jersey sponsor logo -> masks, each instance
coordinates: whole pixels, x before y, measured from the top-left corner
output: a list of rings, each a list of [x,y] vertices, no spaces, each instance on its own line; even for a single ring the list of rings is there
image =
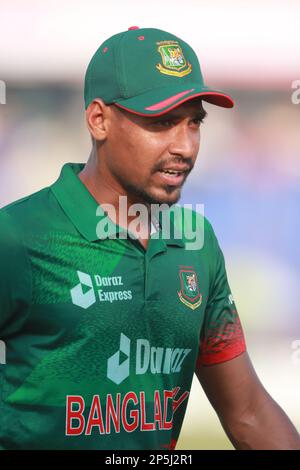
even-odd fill
[[[83,272],[77,271],[77,273],[80,282],[70,291],[73,304],[74,304],[83,308],[86,309],[88,308],[96,302],[96,298],[92,282],[91,276]]]
[[[180,285],[181,287],[180,291],[178,291],[178,294],[180,301],[193,310],[200,306],[202,302],[202,296],[200,292],[198,282],[197,275],[193,268],[189,267],[184,267],[179,270]]]
[[[107,376],[110,380],[119,385],[122,382],[129,376],[130,366],[130,339],[125,335],[121,332],[120,341],[120,349],[108,359],[107,364]]]
[[[180,373],[184,360],[191,351],[191,349],[179,348],[168,348],[151,346],[150,342],[146,339],[137,339],[133,353],[136,357],[131,361],[132,352],[131,341],[127,336],[121,333],[120,338],[120,349],[110,357],[107,362],[107,377],[113,382],[119,385],[130,375],[130,363],[134,364],[134,368],[132,372],[136,375],[142,375],[147,373],[156,374],[163,374]]]
[[[86,309],[98,301],[101,302],[110,302],[132,300],[132,290],[108,290],[108,287],[123,286],[122,276],[118,276],[104,277],[97,274],[92,277],[91,275],[78,271],[77,272],[79,283],[70,290],[71,298],[73,304]]]
[[[143,391],[138,392],[133,391],[129,391],[124,395],[118,393],[114,395],[108,394],[105,396],[93,395],[91,404],[88,411],[84,398],[80,395],[68,395],[66,398],[66,425],[65,434],[68,436],[78,436],[83,434],[87,436],[94,434],[106,434],[119,433],[123,431],[130,433],[136,431],[170,430],[173,426],[173,421],[174,415],[179,407],[185,402],[189,395],[189,391],[184,391],[180,394],[180,387],[176,387],[171,390],[155,390],[153,394],[147,394]]]
[[[162,41],[157,43],[158,47],[158,52],[160,53],[162,60],[162,64],[158,63],[156,66],[160,73],[180,77],[182,77],[192,72],[192,65],[186,61],[181,47],[177,41]]]

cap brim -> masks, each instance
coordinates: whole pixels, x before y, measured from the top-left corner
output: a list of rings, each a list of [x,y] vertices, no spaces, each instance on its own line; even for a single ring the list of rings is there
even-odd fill
[[[159,116],[164,114],[177,107],[185,102],[198,97],[207,102],[225,108],[231,108],[235,105],[233,99],[228,95],[218,90],[213,90],[198,84],[183,84],[180,86],[176,86],[160,88],[152,90],[131,98],[119,100],[117,100],[114,104],[132,113],[145,116]]]

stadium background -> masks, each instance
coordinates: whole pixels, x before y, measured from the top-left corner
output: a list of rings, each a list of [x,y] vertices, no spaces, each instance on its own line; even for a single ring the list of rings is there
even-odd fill
[[[133,1],[57,1],[9,0],[0,2],[0,79],[6,83],[6,104],[0,104],[0,207],[47,185],[56,179],[64,162],[87,161],[90,148],[90,139],[85,127],[82,94],[82,84],[86,66],[92,54],[104,39],[133,25],[159,28],[171,31],[191,44],[198,54],[207,84],[231,92],[236,102],[234,110],[223,110],[207,104],[208,117],[202,129],[201,146],[198,162],[183,191],[182,203],[205,203],[205,213],[214,227],[225,255],[228,277],[244,328],[249,352],[256,371],[267,389],[289,415],[300,432],[300,356],[297,342],[300,338],[299,302],[300,258],[299,240],[300,166],[300,106],[292,103],[292,82],[300,78],[300,32],[296,21],[300,16],[300,3],[296,0],[243,2],[236,0],[215,1],[173,0],[143,2]],[[195,381],[177,449],[228,449],[232,448],[199,384]]]

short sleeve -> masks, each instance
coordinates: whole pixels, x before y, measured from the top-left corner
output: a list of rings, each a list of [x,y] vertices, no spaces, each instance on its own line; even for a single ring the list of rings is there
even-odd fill
[[[20,240],[20,235],[8,215],[2,209],[0,212],[0,337],[3,338],[7,335],[11,334],[17,330],[24,316],[23,312],[29,304],[31,296],[31,275],[27,253]]]
[[[224,257],[212,228],[211,229],[211,239],[210,248],[213,261],[212,266],[212,280],[209,292],[209,296],[205,313],[203,326],[201,330],[199,352],[197,366],[221,363],[233,359],[246,351],[246,345],[243,330],[227,278]]]

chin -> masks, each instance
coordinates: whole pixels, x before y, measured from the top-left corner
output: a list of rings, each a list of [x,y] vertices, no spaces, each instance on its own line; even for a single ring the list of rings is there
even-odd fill
[[[135,198],[140,202],[148,204],[166,204],[170,206],[176,203],[180,199],[181,193],[181,187],[174,188],[170,186],[163,187],[140,187],[127,183],[125,187],[128,195],[129,194]]]
[[[180,200],[181,193],[180,189],[173,189],[171,194],[166,191],[162,191],[155,193],[147,193],[148,199],[147,203],[148,202],[152,204],[166,204],[170,206],[178,202],[179,198]]]

